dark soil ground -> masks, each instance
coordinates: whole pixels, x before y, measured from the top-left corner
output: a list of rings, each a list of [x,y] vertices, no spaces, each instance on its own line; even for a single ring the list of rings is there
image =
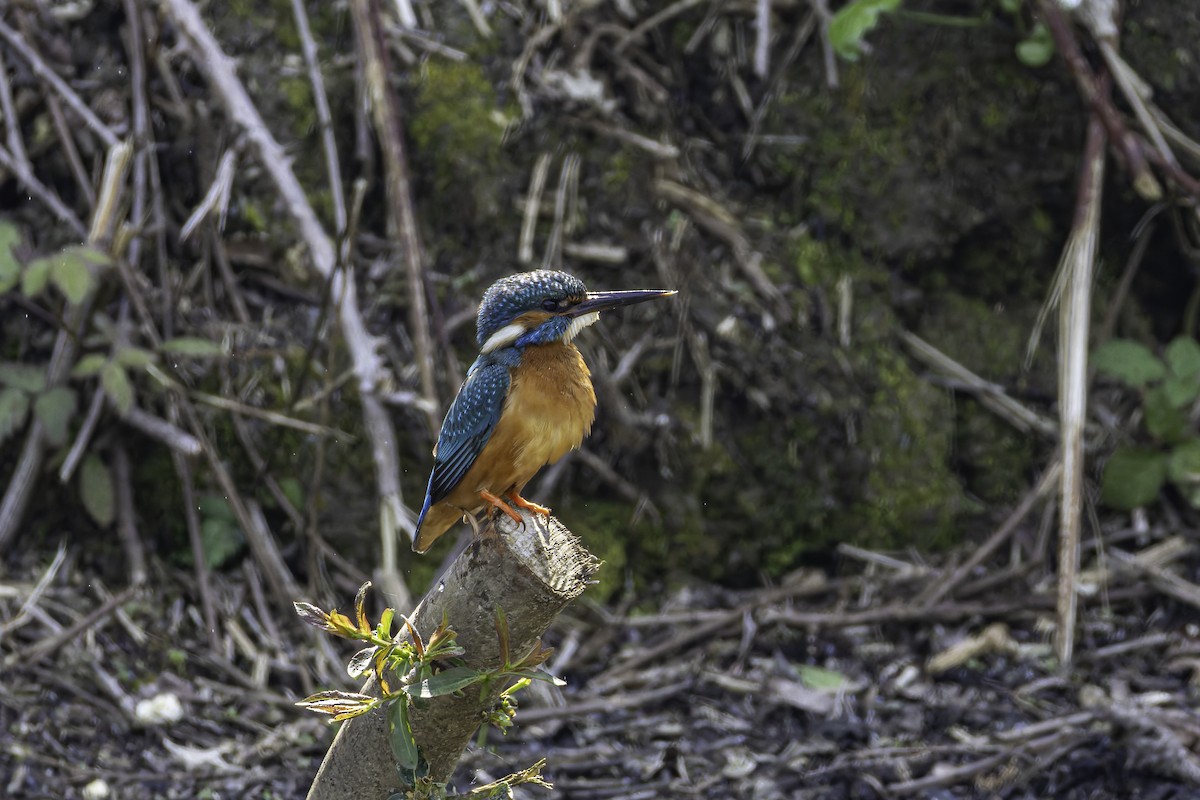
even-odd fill
[[[613,608],[578,602],[553,629],[551,670],[569,681],[561,690],[539,683],[521,693],[516,726],[504,737],[495,731],[466,754],[456,783],[462,791],[547,758],[544,774],[561,798],[1029,798],[1165,800],[1200,796],[1200,700],[1195,683],[1200,656],[1195,579],[1200,561],[1183,540],[1160,531],[1109,533],[1105,560],[1087,559],[1078,651],[1071,669],[1058,669],[1051,652],[1053,588],[1037,551],[1014,546],[1012,563],[974,574],[848,549],[835,572],[799,571],[777,586],[739,593],[700,585]],[[102,586],[81,577],[70,551],[53,574],[34,572],[0,586],[4,680],[0,686],[0,791],[11,798],[302,798],[331,738],[332,728],[292,704],[315,687],[353,689],[350,679],[332,674],[328,643],[320,633],[306,641],[290,619],[266,634],[256,581],[226,581],[219,586],[227,633],[213,647],[201,633],[199,610],[177,591],[189,576],[164,571],[156,588],[114,607]],[[140,722],[150,699],[165,717]],[[546,790],[527,788],[519,796],[546,796]]]

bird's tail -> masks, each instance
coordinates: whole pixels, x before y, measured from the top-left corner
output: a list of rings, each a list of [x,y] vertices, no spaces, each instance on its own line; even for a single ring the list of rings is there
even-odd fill
[[[427,551],[435,541],[454,525],[463,515],[462,510],[445,504],[430,505],[427,499],[419,518],[412,548],[414,552],[423,553]]]

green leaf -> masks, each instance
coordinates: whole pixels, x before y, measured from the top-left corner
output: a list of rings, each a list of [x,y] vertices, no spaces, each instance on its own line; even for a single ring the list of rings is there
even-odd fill
[[[0,444],[24,424],[29,406],[29,397],[25,392],[12,388],[0,390]]]
[[[85,508],[94,521],[100,526],[106,528],[111,525],[115,517],[115,499],[113,483],[109,470],[95,454],[89,454],[82,463],[79,475],[79,486],[81,498]]]
[[[1127,447],[1121,447],[1116,450],[1105,466],[1103,478],[1101,499],[1105,504],[1118,509],[1130,510],[1149,504],[1156,499],[1167,477],[1167,455],[1161,451]]]
[[[847,682],[845,675],[839,672],[810,665],[801,664],[796,667],[799,676],[804,685],[812,689],[824,691],[835,692],[844,687]]]
[[[410,771],[416,770],[421,759],[420,753],[414,738],[408,718],[408,700],[402,697],[389,705],[387,714],[390,737],[391,748],[398,766],[402,769]]]
[[[119,348],[114,354],[114,360],[126,368],[135,369],[143,369],[157,362],[158,358],[157,354],[144,349],[132,346]]]
[[[901,0],[853,0],[838,11],[831,19],[828,30],[828,37],[838,55],[848,61],[857,61],[861,54],[863,39],[877,24],[881,14],[894,11],[900,6]]]
[[[21,241],[20,233],[16,225],[7,220],[0,220],[0,293],[8,292],[20,282],[21,266],[15,256],[14,249]]]
[[[191,337],[180,337],[166,341],[161,345],[160,350],[165,353],[191,357],[210,357],[223,356],[224,352],[220,344],[203,339]]]
[[[1170,395],[1165,385],[1148,389],[1144,394],[1143,409],[1147,431],[1160,441],[1172,444],[1188,438],[1191,432],[1186,413],[1181,407],[1172,404]]]
[[[71,304],[77,305],[85,299],[94,286],[94,279],[86,261],[78,255],[65,250],[53,257],[50,269],[50,278]]]
[[[206,564],[213,569],[221,568],[240,552],[245,542],[244,536],[239,526],[230,520],[217,517],[208,517],[201,522],[201,539]]]
[[[1189,336],[1180,336],[1172,341],[1167,347],[1164,354],[1166,363],[1174,375],[1181,378],[1188,378],[1200,375],[1200,346],[1195,339]]]
[[[104,354],[100,353],[92,353],[83,356],[76,364],[73,368],[71,372],[72,377],[79,378],[91,377],[99,373],[108,361],[108,357]]]
[[[372,665],[372,661],[376,653],[379,649],[377,645],[372,645],[357,652],[349,661],[347,667],[347,672],[351,678],[358,678],[370,669]]]
[[[1171,375],[1164,382],[1162,387],[1168,403],[1174,408],[1183,409],[1188,406],[1200,396],[1200,375],[1191,376],[1186,378]]]
[[[106,253],[94,247],[85,245],[75,245],[64,248],[60,253],[60,255],[76,259],[88,264],[101,267],[110,266],[112,263],[112,258]]]
[[[1049,31],[1043,23],[1038,22],[1028,36],[1016,45],[1015,52],[1019,61],[1027,66],[1036,68],[1046,65],[1051,59],[1055,51],[1053,39]]]
[[[52,259],[45,257],[33,260],[26,266],[21,279],[22,293],[28,298],[34,298],[42,293],[49,281]]]
[[[77,399],[74,391],[65,387],[57,387],[38,396],[34,405],[35,416],[42,422],[47,440],[54,446],[60,446],[66,442],[70,421],[75,411]]]
[[[198,501],[198,506],[202,517],[209,518],[218,518],[236,522],[237,517],[231,506],[225,498],[219,495],[210,493],[202,495]]]
[[[423,699],[431,699],[435,697],[451,694],[480,681],[486,673],[472,668],[459,666],[444,670],[426,679],[414,682],[403,687],[403,691],[411,697]]]
[[[0,384],[10,388],[23,390],[32,394],[43,391],[46,386],[44,366],[15,362],[0,363]]]
[[[1141,388],[1151,382],[1159,380],[1166,376],[1166,369],[1162,361],[1155,356],[1149,349],[1137,342],[1121,339],[1114,339],[1100,346],[1091,354],[1092,365],[1099,371],[1116,379],[1133,388]]]
[[[133,389],[123,367],[115,362],[109,362],[104,365],[101,374],[101,383],[105,392],[113,403],[119,414],[124,415],[132,408],[134,400]]]
[[[1193,440],[1177,447],[1168,457],[1167,472],[1170,480],[1179,490],[1193,507],[1200,507],[1200,440]]]

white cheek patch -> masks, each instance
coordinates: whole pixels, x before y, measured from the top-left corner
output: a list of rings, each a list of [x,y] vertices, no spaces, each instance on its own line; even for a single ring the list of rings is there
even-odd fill
[[[590,312],[572,320],[567,329],[563,337],[563,341],[569,343],[585,328],[593,324],[598,321],[600,316],[599,312]]]
[[[494,333],[483,345],[481,349],[481,353],[489,353],[495,350],[511,345],[522,335],[526,332],[526,328],[522,324],[513,322],[507,325]]]

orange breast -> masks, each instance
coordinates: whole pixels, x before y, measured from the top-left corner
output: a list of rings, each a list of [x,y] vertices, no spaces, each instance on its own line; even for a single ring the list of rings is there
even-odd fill
[[[512,490],[520,492],[542,467],[559,459],[569,451],[578,447],[589,432],[594,420],[596,398],[590,379],[590,372],[574,344],[553,343],[526,347],[521,365],[512,371],[512,380],[501,418],[489,441],[463,480],[447,500],[452,505],[471,510],[480,507],[479,492],[482,488],[499,495]]]

